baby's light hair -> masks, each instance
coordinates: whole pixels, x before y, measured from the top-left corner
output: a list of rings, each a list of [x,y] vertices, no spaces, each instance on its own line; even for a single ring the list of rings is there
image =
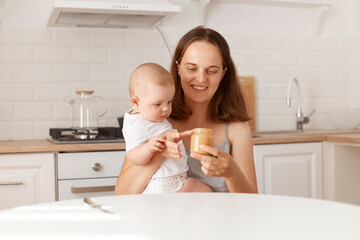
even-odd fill
[[[166,85],[171,84],[169,85],[174,85],[174,80],[171,74],[165,69],[161,66],[155,63],[144,63],[136,68],[131,75],[129,85],[129,89],[130,97],[132,97],[136,95],[141,91],[146,89],[147,84]]]

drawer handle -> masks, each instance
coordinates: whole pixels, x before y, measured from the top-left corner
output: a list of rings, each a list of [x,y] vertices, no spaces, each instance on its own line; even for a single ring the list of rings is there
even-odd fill
[[[95,163],[92,168],[93,170],[97,172],[101,170],[102,167],[101,164],[97,163]]]
[[[0,186],[15,185],[22,185],[25,183],[22,181],[14,181],[12,182],[0,182]]]
[[[71,192],[74,193],[84,193],[101,192],[110,191],[114,191],[115,186],[92,186],[90,187],[71,187]]]

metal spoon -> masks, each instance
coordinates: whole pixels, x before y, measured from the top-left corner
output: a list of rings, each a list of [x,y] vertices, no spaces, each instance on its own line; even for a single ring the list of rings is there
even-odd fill
[[[114,214],[114,213],[102,208],[102,206],[95,202],[90,199],[91,198],[86,197],[82,200],[91,207],[93,208],[97,208],[106,213],[110,214]]]

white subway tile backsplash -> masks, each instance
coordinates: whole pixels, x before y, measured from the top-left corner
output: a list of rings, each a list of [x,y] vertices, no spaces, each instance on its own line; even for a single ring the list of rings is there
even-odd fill
[[[52,105],[53,104],[49,103],[29,102],[31,103],[16,103],[15,106],[15,114],[16,120],[22,121],[35,120],[44,120],[51,119],[52,117]]]
[[[310,39],[306,37],[285,37],[284,40],[284,49],[295,50],[297,50],[308,51],[308,50],[310,46]]]
[[[346,85],[339,83],[332,83],[330,84],[326,84],[328,85],[324,86],[326,90],[325,91],[325,97],[328,98],[333,98],[340,99],[347,98],[348,96],[349,90],[350,90],[348,85]]]
[[[108,62],[111,64],[115,64],[113,63],[120,64],[126,64],[124,65],[130,64],[141,65],[144,61],[144,48],[114,48],[110,47],[112,48],[108,48]]]
[[[66,96],[72,96],[72,86],[69,84],[55,84],[49,83],[51,84],[37,84],[34,86],[34,90],[35,100],[42,101],[42,102],[47,101],[63,101]]]
[[[0,27],[0,43],[9,43],[13,44],[17,39],[17,30],[16,28],[8,27],[2,27],[4,26]]]
[[[51,44],[52,42],[52,33],[51,28],[45,27],[22,27],[17,30],[17,43],[32,44]]]
[[[166,29],[162,28],[162,30],[161,30],[168,44],[172,50],[173,51],[174,51],[176,46],[181,38],[187,31],[188,30],[182,29],[177,29],[171,28]]]
[[[307,68],[286,68],[288,69],[284,70],[284,80],[283,84],[287,86],[289,80],[295,77],[300,83],[300,85],[301,85],[309,81],[309,71],[311,71]]]
[[[223,38],[227,39],[228,44],[231,49],[245,49],[249,50],[250,49],[254,49],[255,43],[255,37],[252,36],[240,35],[232,33],[226,33],[222,35],[225,37]]]
[[[114,46],[124,46],[125,44],[125,31],[127,30],[121,29],[111,29],[93,28],[95,29],[90,29],[90,33],[89,40],[91,45],[95,45]]]
[[[253,66],[243,65],[241,66],[237,66],[238,75],[245,76],[253,76],[254,74],[254,68]]]
[[[265,99],[261,98],[263,99],[258,99],[256,106],[257,110],[260,114],[259,115],[265,116],[269,116],[278,115],[282,113],[284,108],[285,102],[284,100],[280,99],[275,100],[273,99]]]
[[[72,106],[68,103],[64,101],[60,102],[57,102],[53,104],[53,117],[52,119],[56,120],[60,120],[71,121],[72,115]]]
[[[71,126],[71,120],[66,120],[68,121],[63,120],[59,120],[55,121],[36,121],[34,125],[35,134],[33,138],[31,139],[48,139],[49,137],[49,129],[52,128],[70,128]]]
[[[107,65],[98,64],[94,65],[90,65],[90,79],[95,82],[128,82],[128,81],[125,76],[126,76],[125,68],[124,66],[119,64],[117,65]]]
[[[73,83],[80,82],[84,82],[88,81],[89,77],[89,67],[88,65],[78,64],[67,64],[63,65],[54,65],[53,68],[53,77],[56,82],[75,82]]]
[[[278,50],[283,48],[283,37],[273,36],[257,36],[255,40],[255,48],[258,49],[267,49],[271,50],[276,49]]]
[[[325,54],[325,64],[331,66],[347,66],[349,62],[349,54],[347,53],[329,53]]]
[[[354,36],[352,39],[352,44],[353,42],[352,49],[354,50],[358,50],[356,51],[360,50],[360,36]]]
[[[271,129],[278,130],[295,130],[296,128],[296,121],[295,112],[293,115],[285,116],[279,116],[279,115],[271,117],[270,123],[271,127]]]
[[[71,106],[63,100],[67,96],[75,97],[75,90],[94,90],[96,95],[104,98],[106,102],[99,101],[99,113],[106,107],[108,113],[100,118],[100,126],[117,126],[117,117],[122,116],[131,106],[129,101],[128,84],[131,73],[136,67],[145,62],[155,62],[169,70],[171,58],[159,32],[155,29],[143,30],[119,29],[24,27],[12,27],[0,26],[0,140],[19,139],[43,139],[48,137],[49,128],[60,127],[71,127]],[[229,44],[239,75],[251,75],[255,77],[256,117],[257,130],[282,130],[295,129],[295,116],[298,97],[296,91],[292,91],[293,105],[290,109],[285,106],[285,100],[288,80],[293,76],[299,80],[302,93],[302,105],[304,114],[308,114],[313,108],[317,109],[310,122],[304,128],[317,128],[332,127],[326,121],[326,109],[348,106],[360,107],[360,51],[359,37],[340,37],[274,36],[244,35],[240,30],[228,31],[223,33]],[[164,36],[170,45],[172,54],[178,41],[187,30],[186,28],[176,29],[169,27],[163,30]]]
[[[56,28],[52,28],[53,34],[53,42],[56,44],[81,45],[88,44],[89,42],[89,32],[90,30],[86,28],[76,28],[58,27]]]
[[[275,83],[277,84],[272,84],[268,90],[266,90],[270,92],[270,99],[274,100],[275,99],[280,99],[284,102],[285,102],[287,91],[287,84]]]
[[[53,63],[68,63],[70,60],[70,49],[69,47],[57,46],[49,46],[43,45],[45,46],[36,46],[34,49],[35,55],[34,59],[36,63],[46,63],[44,64]]]
[[[239,58],[237,62],[241,65],[254,65],[258,67],[269,64],[268,63],[268,54],[264,52],[256,51],[257,52],[251,51],[240,51],[239,54]]]
[[[130,101],[130,97],[129,92],[128,83],[122,83],[118,84],[109,84],[109,99],[114,100]]]
[[[145,49],[144,54],[144,62],[153,62],[158,64],[162,66],[166,69],[169,70],[171,62],[172,56],[171,58],[170,54],[167,49],[163,48],[151,48],[149,49]]]
[[[15,120],[15,116],[14,105],[13,103],[0,103],[0,121],[11,121]]]
[[[269,131],[271,129],[271,125],[270,120],[271,122],[271,117],[267,116],[265,116],[259,115],[259,113],[256,109],[256,130],[259,131]]]
[[[338,38],[332,37],[312,37],[311,40],[311,48],[315,50],[328,50],[333,51],[333,50],[338,48]]]
[[[346,37],[342,38],[338,38],[337,41],[337,50],[342,51],[346,51],[352,49],[354,49],[354,46],[352,40],[354,38],[350,37]]]
[[[52,80],[52,65],[48,64],[19,64],[15,65],[15,76],[14,81],[17,82],[26,82],[30,83],[45,82],[51,82]]]
[[[120,117],[124,116],[125,112],[132,108],[132,107],[129,101],[112,101],[108,103],[108,113],[101,119],[117,119],[115,118]]]
[[[267,67],[269,66],[263,67],[257,67],[256,65],[254,72],[254,76],[256,76],[256,86],[257,84],[257,83],[261,83],[278,82],[282,82],[283,80],[283,68],[279,67]]]
[[[321,86],[325,83],[334,82],[338,81],[337,80],[337,74],[338,70],[335,68],[324,67],[321,67],[317,68],[313,68],[309,69],[310,79],[308,80],[317,83]]]
[[[143,48],[152,47],[160,47],[165,46],[165,45],[159,32],[155,29],[135,30],[129,30],[125,31],[125,46],[128,47],[139,47]]]
[[[351,83],[349,84],[354,83],[356,82],[354,80],[353,82],[355,71],[356,73],[357,67],[338,67],[337,70],[337,78],[336,82],[346,84]]]
[[[108,62],[107,61],[107,48],[105,47],[75,47],[71,48],[71,62],[74,63],[97,63],[99,64]]]
[[[22,122],[16,121],[18,122],[10,121],[4,121],[0,122],[0,140],[29,140],[34,139],[35,135],[34,125],[33,122]]]
[[[128,83],[130,79],[130,77],[132,73],[139,65],[135,64],[131,64],[133,65],[126,65],[125,68],[125,78]]]
[[[299,56],[299,65],[302,66],[320,66],[324,64],[324,55],[323,53],[313,52],[310,52],[306,53],[300,53]]]
[[[265,99],[270,99],[271,93],[269,90],[269,89],[271,86],[270,84],[266,84],[263,82],[262,82],[256,78],[255,81],[255,95],[256,103],[258,100]]]
[[[269,54],[269,64],[272,65],[293,66],[297,66],[298,62],[298,53],[292,52],[286,52],[274,51],[270,53]]]
[[[18,84],[0,83],[0,101],[8,102],[21,101],[25,101],[32,100],[33,98],[33,85],[31,84]]]
[[[0,63],[8,64],[11,63],[32,63],[34,58],[33,50],[33,46],[13,45],[7,45],[3,44],[5,45],[0,45]]]
[[[0,83],[12,82],[14,78],[14,65],[12,64],[0,64]]]
[[[358,54],[354,52],[350,52],[352,53],[348,53],[348,65],[347,63],[346,67],[353,67],[358,65]]]

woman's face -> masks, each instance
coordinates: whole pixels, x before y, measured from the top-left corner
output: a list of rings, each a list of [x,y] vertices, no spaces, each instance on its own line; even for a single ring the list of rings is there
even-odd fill
[[[190,44],[177,67],[178,73],[180,77],[186,103],[209,103],[217,89],[226,71],[223,66],[221,54],[219,50],[215,45],[202,41],[198,41]]]

